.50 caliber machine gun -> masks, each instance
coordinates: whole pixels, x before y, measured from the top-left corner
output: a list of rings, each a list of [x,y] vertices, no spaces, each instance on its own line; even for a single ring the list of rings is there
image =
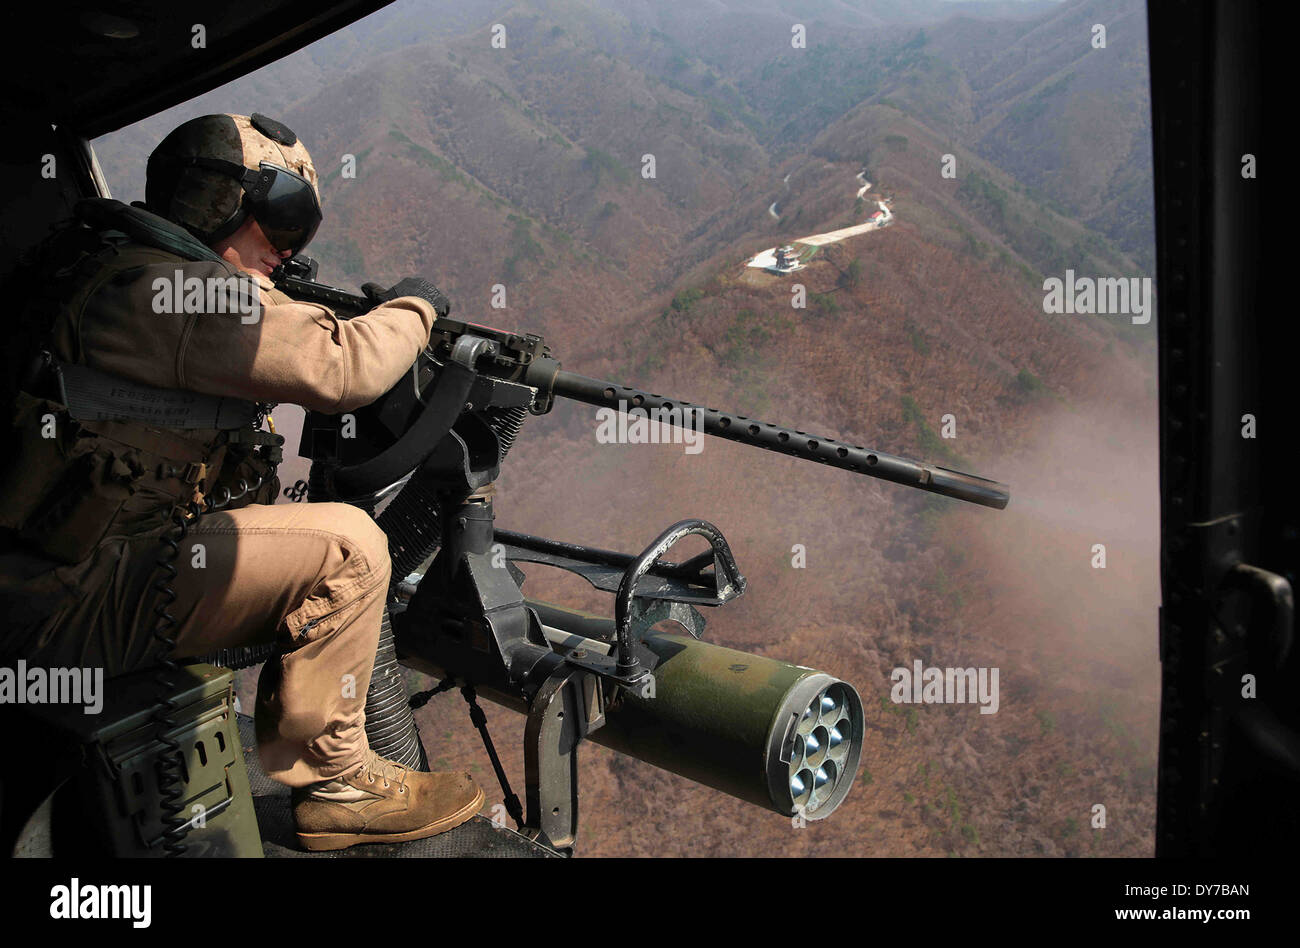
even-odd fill
[[[670,526],[637,555],[585,547],[494,528],[492,486],[526,416],[549,412],[556,396],[696,427],[705,433],[999,509],[1010,500],[1005,484],[565,371],[538,334],[510,332],[452,319],[437,288],[422,285],[439,312],[428,346],[400,383],[373,404],[346,417],[309,412],[299,453],[313,460],[309,499],[348,501],[374,513],[381,499],[389,501],[376,518],[389,537],[394,581],[366,713],[371,746],[386,756],[419,766],[424,760],[391,651],[401,663],[461,686],[472,706],[475,692],[526,715],[526,815],[512,796],[479,714],[475,716],[506,794],[506,804],[524,834],[556,849],[571,849],[577,834],[577,744],[594,741],[787,816],[824,819],[845,799],[858,768],[864,728],[861,700],[852,685],[819,671],[702,642],[701,606],[718,606],[742,594],[746,585],[723,533],[707,521],[688,518]],[[616,597],[613,617],[592,616],[523,596],[520,564],[528,561],[569,570]],[[385,297],[370,284],[363,297],[317,283],[315,262],[301,257],[286,261],[274,276],[277,287],[298,301],[321,303],[346,319],[367,311]],[[676,564],[661,559],[677,541],[692,534],[708,540],[711,550]],[[689,636],[652,631],[667,618],[686,628]],[[403,583],[437,550],[417,583]]]

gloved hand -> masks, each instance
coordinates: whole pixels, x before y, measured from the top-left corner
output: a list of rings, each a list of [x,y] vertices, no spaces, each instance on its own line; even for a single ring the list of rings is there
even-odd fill
[[[432,304],[438,317],[443,318],[449,314],[451,306],[450,301],[434,284],[420,277],[409,277],[400,281],[391,288],[383,289],[376,283],[367,283],[362,288],[363,293],[378,304],[405,296],[416,296]]]

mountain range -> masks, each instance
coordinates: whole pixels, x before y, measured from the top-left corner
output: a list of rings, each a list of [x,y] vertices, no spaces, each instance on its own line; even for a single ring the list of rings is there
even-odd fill
[[[497,520],[508,528],[634,552],[682,517],[703,516],[727,533],[751,590],[708,619],[710,640],[824,669],[856,684],[867,703],[868,738],[857,786],[839,813],[806,829],[597,747],[583,757],[584,854],[1151,854],[1158,670],[1155,654],[1156,560],[1155,327],[1116,317],[1062,317],[1043,312],[1043,279],[1065,273],[1155,277],[1145,13],[1141,0],[950,4],[941,0],[716,0],[685,6],[626,0],[458,4],[400,2],[251,76],[93,143],[117,197],[142,197],[144,158],[171,126],[206,111],[264,112],[285,122],[309,145],[321,176],[325,221],[313,247],[325,281],[351,287],[420,273],[442,286],[463,318],[542,333],[568,369],[1011,482],[1009,509],[993,512],[720,441],[691,456],[674,445],[598,445],[591,410],[567,403],[527,424],[499,480]],[[920,658],[928,665],[1001,667],[1004,696],[996,716],[954,707],[904,708],[889,701],[889,673]],[[797,273],[779,277],[744,265],[758,250],[859,223],[886,196],[896,219],[889,227],[820,248]],[[493,782],[462,709],[449,697],[420,711],[424,737],[441,766],[466,766]],[[607,612],[610,598],[547,568],[529,568],[528,594]],[[522,719],[490,709],[498,748],[520,747]],[[1113,815],[1104,832],[1088,823],[1099,802]],[[1096,542],[1110,553],[1105,570],[1089,562]],[[507,307],[491,308],[495,286],[506,288]],[[806,549],[807,567],[791,565],[796,544]]]

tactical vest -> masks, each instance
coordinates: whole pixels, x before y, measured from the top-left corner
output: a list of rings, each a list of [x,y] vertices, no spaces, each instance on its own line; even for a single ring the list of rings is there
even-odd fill
[[[108,537],[156,534],[168,525],[174,511],[211,496],[217,502],[262,478],[261,487],[225,504],[226,509],[274,501],[280,490],[275,470],[281,458],[282,436],[259,430],[268,407],[243,404],[254,411],[234,413],[206,428],[181,427],[136,419],[120,394],[149,388],[123,380],[121,386],[87,383],[100,373],[75,368],[85,362],[74,341],[58,338],[57,326],[73,325],[99,288],[145,264],[200,259],[200,250],[189,251],[193,238],[166,222],[114,202],[98,202],[78,214],[95,222],[89,242],[83,233],[69,259],[50,259],[41,269],[49,283],[32,288],[35,319],[48,327],[45,363],[13,398],[13,412],[0,465],[0,531],[26,549],[67,565],[82,562]],[[211,396],[154,389],[161,396],[180,396],[180,403],[201,404]],[[139,224],[144,218],[162,237],[156,240]],[[51,352],[70,363],[62,372]],[[288,300],[280,293],[271,294],[276,302]],[[210,260],[216,255],[198,245]]]

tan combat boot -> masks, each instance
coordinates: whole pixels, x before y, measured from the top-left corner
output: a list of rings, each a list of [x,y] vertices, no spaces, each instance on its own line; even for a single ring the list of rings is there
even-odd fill
[[[425,773],[409,769],[368,751],[366,760],[330,782],[293,791],[293,808],[298,837],[305,850],[318,851],[343,849],[359,843],[392,843],[420,839],[447,831],[471,819],[478,812],[485,798],[468,773]]]

